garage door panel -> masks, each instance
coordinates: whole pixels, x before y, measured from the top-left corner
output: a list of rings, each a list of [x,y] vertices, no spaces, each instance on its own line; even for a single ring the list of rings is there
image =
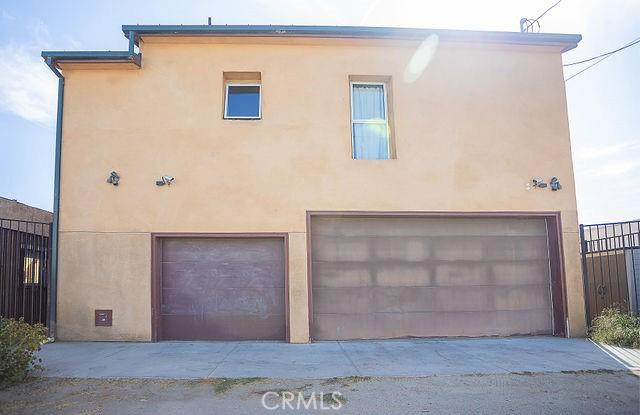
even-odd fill
[[[536,333],[551,333],[552,327],[548,245],[545,219],[494,218],[444,218],[320,217],[312,219],[311,228],[312,251],[313,336],[317,339],[378,338],[443,335],[495,335]]]
[[[314,254],[314,259],[318,261],[325,261],[329,262],[336,261],[345,261],[364,262],[371,258],[371,253],[367,238],[363,238],[359,240],[339,239],[341,238],[318,236],[318,247]]]
[[[353,287],[372,286],[376,285],[381,286],[393,286],[404,285],[408,286],[423,285],[432,285],[431,270],[423,263],[418,262],[410,264],[406,263],[401,267],[395,266],[387,261],[376,263],[345,263],[343,262],[338,264],[329,262],[320,263],[313,261],[314,268],[322,277],[322,281],[317,281],[317,286],[322,287]]]
[[[453,286],[476,285],[529,285],[538,283],[548,278],[549,270],[548,258],[528,261],[487,262],[468,261],[460,262],[444,262],[430,261],[430,265],[423,262],[407,263],[395,265],[387,261],[373,263],[345,263],[319,262],[313,261],[314,274],[321,276],[321,281],[314,281],[314,287],[345,287],[384,286]]]
[[[549,258],[536,260],[512,262],[501,262],[488,264],[490,281],[497,285],[510,284],[520,284],[525,285],[538,283],[541,281],[547,281],[549,277]]]
[[[284,261],[284,245],[282,238],[176,238],[163,240],[162,246],[160,307],[161,327],[160,338],[165,339],[192,340],[261,340],[283,340],[286,332]]]
[[[354,237],[318,236],[316,239],[318,246],[313,259],[319,262],[348,261],[354,262],[383,261],[391,260],[410,261],[438,260],[443,261],[531,260],[548,257],[547,235],[522,235],[518,236],[508,235],[504,236],[492,235],[483,236],[473,235],[462,235],[458,236],[442,235],[427,237],[412,236],[403,238],[398,236],[388,237],[367,235]]]
[[[384,238],[369,236],[367,245],[373,250],[373,257],[382,260],[420,261],[427,259],[430,255],[430,241],[426,238],[418,236],[410,237],[388,237]]]
[[[515,236],[511,235],[503,236],[492,235],[488,236],[474,236],[470,235],[453,237],[441,236],[429,238],[428,243],[434,253],[428,258],[444,261],[501,261],[538,259],[548,257],[546,235],[527,235]]]
[[[318,281],[318,287],[340,287],[363,286],[367,286],[372,284],[372,273],[369,267],[358,264],[351,266],[347,266],[343,264],[337,264],[330,262],[315,262],[314,259],[313,266],[314,272],[316,271],[321,275],[327,276],[322,281]],[[316,286],[314,282],[314,287]]]
[[[372,313],[370,314],[325,314],[314,316],[314,336],[318,339],[333,339],[337,340],[360,339],[369,339],[373,338],[378,339],[406,337],[405,331],[403,327],[403,322],[404,316],[400,313]]]
[[[258,318],[264,315],[272,315],[277,314],[279,310],[285,310],[285,300],[282,294],[283,289],[273,290],[269,290],[250,288],[226,288],[217,291],[215,308],[207,311],[225,313],[225,312],[238,314],[253,315]],[[278,315],[284,315],[283,312]]]
[[[549,287],[545,285],[524,285],[520,286],[479,286],[425,287],[421,286],[411,287],[368,287],[314,288],[314,308],[321,314],[359,314],[379,312],[398,312],[402,313],[436,311],[461,311],[473,312],[521,310],[550,309],[550,303],[548,293]]]
[[[383,263],[376,269],[371,270],[373,277],[372,279],[377,286],[384,287],[403,287],[426,286],[435,285],[434,274],[432,267],[427,266],[423,263],[417,262],[412,262],[403,267],[393,264]]]
[[[545,236],[547,231],[539,226],[540,219],[516,218],[456,218],[397,217],[374,218],[370,217],[316,217],[312,218],[315,225],[313,230],[314,236],[344,237],[359,236],[390,237],[397,236],[402,238],[414,236],[419,237],[428,236],[461,236],[465,237],[474,236],[495,236],[514,235],[518,236],[535,235]],[[380,219],[375,221],[371,219]]]
[[[425,333],[421,336],[460,336],[515,335],[546,334],[546,330],[539,330],[539,327],[544,327],[551,317],[548,310],[528,310],[524,311],[494,311],[481,313],[471,312],[436,312],[414,313],[409,314],[402,320],[404,323],[403,328],[405,332]]]
[[[234,261],[243,262],[249,259],[258,262],[267,260],[278,261],[281,259],[278,251],[274,249],[275,244],[282,244],[281,240],[274,239],[246,238],[196,238],[186,239],[167,239],[163,241],[163,262],[181,262],[196,261],[202,263],[210,263],[229,262]]]
[[[540,330],[551,317],[549,310],[527,310],[525,311],[496,311],[484,313],[462,312],[434,312],[398,313],[378,313],[361,315],[347,314],[325,314],[314,317],[314,336],[318,339],[332,338],[336,340],[365,339],[380,339],[410,337],[484,336],[499,336],[548,334],[547,330]]]
[[[209,297],[203,298],[199,295],[195,295],[172,289],[164,289],[162,295],[162,315],[193,315],[225,313],[245,316],[247,318],[260,318],[265,315],[277,315],[279,310],[284,310],[285,305],[284,298],[280,292],[267,292],[261,289],[241,288],[228,288],[215,290]]]
[[[373,300],[373,292],[375,288],[371,287],[349,287],[327,288],[314,287],[314,310],[323,310],[322,314],[326,313],[333,314],[337,313],[344,314],[355,313],[353,314],[371,313],[375,311],[375,304]]]
[[[282,262],[273,261],[267,262],[259,262],[203,263],[194,261],[186,262],[171,262],[162,264],[163,288],[174,288],[178,284],[184,284],[186,280],[190,280],[189,285],[202,289],[209,289],[229,287],[265,287],[284,288],[284,279],[275,279],[271,276],[283,272]]]
[[[444,286],[483,285],[529,285],[538,283],[545,280],[548,276],[549,272],[549,263],[548,259],[542,259],[540,260],[523,261],[479,262],[452,262],[436,264],[433,272],[434,276],[433,285]]]
[[[191,315],[201,313],[207,306],[206,302],[213,302],[214,298],[202,299],[199,295],[179,290],[167,288],[163,288],[161,294],[161,313],[163,316],[168,315]]]
[[[544,259],[548,259],[548,252],[547,239],[546,235],[534,236],[525,235],[527,236],[516,236],[487,238],[484,240],[486,248],[486,252],[484,256],[484,260],[495,261],[508,261],[513,260],[518,261]]]
[[[164,324],[163,331],[163,339],[194,340],[212,340],[212,334],[216,334],[214,339],[253,340],[281,340],[285,338],[286,334],[285,326],[280,324],[283,319],[283,315],[271,315],[259,320],[250,320],[237,316],[229,315],[225,316],[217,315],[189,316],[185,315],[173,315],[163,317]],[[274,327],[279,328],[274,331]]]

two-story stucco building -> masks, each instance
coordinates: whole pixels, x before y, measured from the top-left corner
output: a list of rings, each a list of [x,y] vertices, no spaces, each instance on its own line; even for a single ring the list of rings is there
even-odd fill
[[[312,340],[534,334],[585,335],[584,297],[580,266],[575,194],[561,54],[577,46],[579,35],[352,27],[268,26],[122,26],[130,48],[121,52],[43,52],[43,57],[60,78],[56,195],[57,257],[57,305],[54,310],[58,338],[65,340],[272,339],[302,343]],[[531,186],[535,177],[560,179],[561,190]]]

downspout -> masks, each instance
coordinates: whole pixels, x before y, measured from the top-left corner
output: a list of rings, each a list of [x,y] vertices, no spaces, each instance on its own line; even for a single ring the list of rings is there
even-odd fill
[[[129,31],[129,34],[128,39],[129,37],[128,51],[131,59],[135,58],[135,47],[136,35],[134,31]]]
[[[55,65],[55,60],[50,57],[46,57],[46,63],[58,78],[58,95],[56,125],[55,157],[54,180],[54,190],[53,221],[50,238],[51,242],[51,259],[49,289],[49,311],[48,320],[49,336],[55,338],[56,334],[57,310],[57,281],[58,259],[58,242],[60,194],[61,151],[62,137],[62,129],[64,92],[65,78]]]

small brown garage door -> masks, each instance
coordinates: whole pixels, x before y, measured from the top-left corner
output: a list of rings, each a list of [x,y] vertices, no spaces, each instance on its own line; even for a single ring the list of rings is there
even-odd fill
[[[165,340],[284,340],[286,335],[285,304],[284,246],[282,238],[177,238],[162,240],[161,275],[160,289],[161,295],[161,305],[159,338]]]
[[[398,338],[403,337],[510,335],[518,334],[552,334],[552,312],[548,247],[545,219],[491,218],[347,217],[313,217],[311,222],[313,318],[312,337],[317,340]]]

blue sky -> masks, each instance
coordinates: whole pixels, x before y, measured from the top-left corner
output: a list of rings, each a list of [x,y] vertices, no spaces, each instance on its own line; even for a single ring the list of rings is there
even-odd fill
[[[155,0],[119,1],[74,1],[0,0],[0,196],[15,198],[25,203],[47,209],[52,208],[54,139],[57,81],[38,56],[43,49],[82,50],[125,49],[126,42],[120,29],[121,24],[204,24],[210,15],[216,24],[309,24],[389,26],[518,31],[520,17],[536,17],[556,0],[438,0],[295,0],[177,1]],[[580,222],[589,223],[640,218],[640,44],[615,55],[566,83]],[[571,62],[609,51],[640,37],[640,0],[564,0],[541,20],[542,32],[580,33],[584,38],[577,49],[565,54],[564,61]],[[578,68],[565,70],[566,77],[576,72]]]

